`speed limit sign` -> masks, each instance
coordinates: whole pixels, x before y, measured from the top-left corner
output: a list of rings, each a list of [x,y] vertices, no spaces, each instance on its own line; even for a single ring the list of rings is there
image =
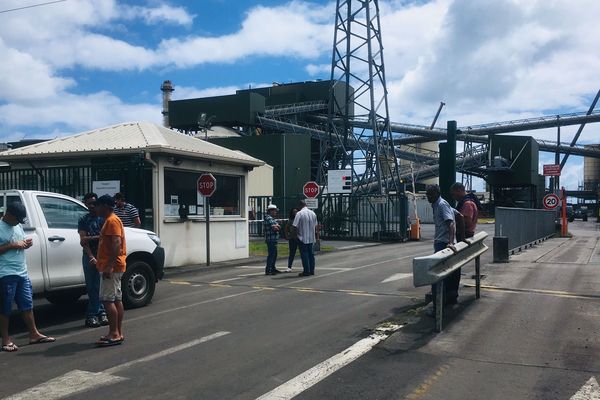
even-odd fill
[[[545,209],[549,209],[550,210],[554,209],[559,206],[560,201],[559,197],[557,195],[553,194],[547,194],[543,199],[543,205]]]

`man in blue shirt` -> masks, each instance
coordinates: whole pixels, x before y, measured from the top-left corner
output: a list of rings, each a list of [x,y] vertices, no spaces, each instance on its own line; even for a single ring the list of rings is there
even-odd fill
[[[265,241],[267,245],[268,255],[266,263],[265,275],[274,275],[282,272],[276,269],[277,251],[277,247],[279,236],[280,226],[275,219],[278,209],[276,205],[270,204],[267,208],[267,213],[264,218],[264,224],[263,228],[265,236]]]
[[[2,351],[11,352],[17,351],[18,347],[11,341],[9,334],[9,320],[12,309],[12,303],[15,302],[22,315],[29,332],[29,343],[33,344],[54,342],[55,339],[42,334],[37,330],[33,313],[32,290],[31,282],[27,273],[25,250],[30,248],[33,244],[32,239],[26,239],[25,233],[20,224],[24,222],[26,215],[26,210],[22,203],[16,202],[7,206],[4,215],[0,221],[0,331],[2,338]]]
[[[432,204],[435,229],[434,234],[434,253],[453,246],[455,242],[455,222],[454,209],[450,206],[448,202],[441,197],[440,189],[438,185],[428,185],[426,192],[427,200]],[[436,287],[435,283],[432,287],[432,292],[434,311],[430,314],[435,315],[436,293]],[[456,302],[456,298],[452,301]]]
[[[87,193],[83,199],[84,203],[88,209],[89,213],[81,217],[78,223],[78,230],[80,237],[83,250],[82,263],[88,297],[88,304],[85,323],[86,326],[92,328],[108,325],[108,320],[103,306],[99,299],[100,281],[100,274],[96,267],[98,249],[100,233],[104,222],[103,218],[99,217],[95,211],[97,196],[95,193]]]

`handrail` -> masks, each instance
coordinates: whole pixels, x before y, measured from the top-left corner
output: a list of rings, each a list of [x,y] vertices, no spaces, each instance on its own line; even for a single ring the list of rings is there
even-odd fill
[[[456,244],[451,248],[447,248],[428,256],[413,258],[413,283],[415,287],[431,285],[436,285],[436,302],[435,306],[436,310],[436,331],[441,333],[443,316],[442,312],[444,303],[444,280],[449,277],[452,273],[474,259],[475,262],[476,298],[480,298],[480,256],[489,249],[483,242],[488,235],[486,232],[479,232],[472,237]]]

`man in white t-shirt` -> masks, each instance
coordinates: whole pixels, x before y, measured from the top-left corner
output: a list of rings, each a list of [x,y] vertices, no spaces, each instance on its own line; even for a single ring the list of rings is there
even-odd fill
[[[315,213],[307,207],[305,202],[301,200],[298,207],[300,210],[296,215],[293,226],[297,228],[298,234],[298,239],[300,243],[300,251],[303,268],[303,272],[298,275],[304,277],[315,274],[315,259],[313,246],[317,239],[317,217]]]

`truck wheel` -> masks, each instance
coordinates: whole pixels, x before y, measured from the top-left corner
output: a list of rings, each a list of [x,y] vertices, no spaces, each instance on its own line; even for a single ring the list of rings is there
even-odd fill
[[[51,303],[58,306],[66,306],[75,304],[81,296],[81,292],[63,292],[59,293],[46,294],[46,299]]]
[[[133,260],[127,267],[127,269],[122,278],[123,303],[126,308],[137,308],[147,305],[152,299],[155,289],[155,275],[150,265],[144,261],[138,260]]]

